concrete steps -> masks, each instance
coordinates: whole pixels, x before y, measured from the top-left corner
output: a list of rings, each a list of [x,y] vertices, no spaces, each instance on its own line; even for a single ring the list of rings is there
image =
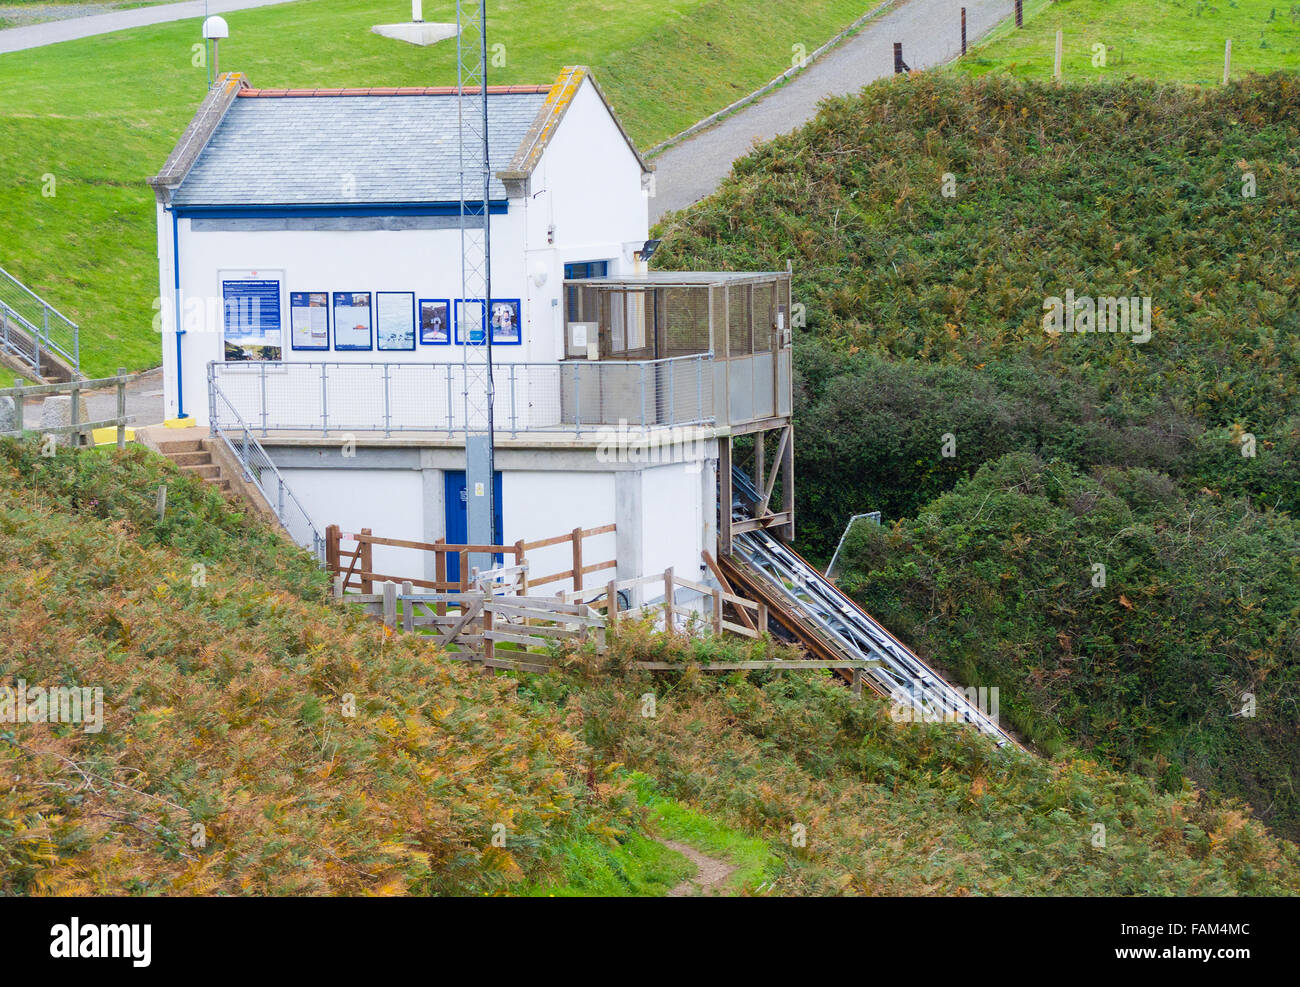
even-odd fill
[[[214,462],[210,451],[206,448],[207,440],[186,438],[161,441],[157,443],[157,450],[178,466],[182,472],[214,485],[223,492],[230,492],[232,488],[229,479],[224,476],[220,465]]]

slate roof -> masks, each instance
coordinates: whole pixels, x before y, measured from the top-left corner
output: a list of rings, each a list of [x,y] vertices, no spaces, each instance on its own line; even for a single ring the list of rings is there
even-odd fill
[[[151,184],[173,187],[172,202],[178,206],[211,206],[416,203],[456,201],[459,197],[457,100],[453,89],[409,89],[301,91],[240,88],[190,167],[180,174],[165,169]],[[506,199],[506,190],[497,175],[512,162],[535,123],[552,87],[489,87],[488,104],[492,199]]]

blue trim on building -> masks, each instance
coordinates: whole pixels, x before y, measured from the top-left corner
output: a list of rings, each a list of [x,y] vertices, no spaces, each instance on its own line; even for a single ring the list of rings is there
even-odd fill
[[[244,205],[179,205],[174,207],[175,214],[184,217],[234,219],[241,218],[329,218],[359,216],[459,216],[461,203],[455,201],[443,202],[408,202],[369,204]],[[507,200],[488,200],[488,215],[507,214]],[[470,210],[481,210],[481,203],[468,203]],[[481,212],[470,211],[469,215],[481,215]]]
[[[187,417],[184,410],[183,397],[182,338],[183,334],[181,306],[181,289],[179,269],[179,251],[178,212],[173,208],[168,208],[172,215],[173,243],[174,305],[173,326],[176,342],[177,416],[181,420]]]

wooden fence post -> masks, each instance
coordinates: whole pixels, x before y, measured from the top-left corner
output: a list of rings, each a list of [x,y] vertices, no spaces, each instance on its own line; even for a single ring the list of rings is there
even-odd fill
[[[125,447],[126,424],[124,420],[126,416],[126,386],[124,377],[127,368],[119,367],[117,385],[117,418],[119,419],[116,436],[118,450],[122,451]]]
[[[469,558],[469,551],[461,551],[459,554],[459,588],[462,593],[468,588]]]
[[[854,696],[860,698],[862,690],[862,669],[855,665],[852,671],[852,692]]]
[[[362,571],[361,582],[361,593],[366,594],[373,593],[373,581],[368,574],[373,573],[373,546],[369,539],[372,534],[371,528],[362,528],[358,537],[359,566]]]
[[[391,581],[386,581],[382,586],[383,606],[383,622],[385,627],[391,630],[395,629],[396,623],[397,599],[397,585]]]
[[[1224,68],[1223,73],[1223,84],[1226,85],[1229,83],[1231,62],[1231,39],[1227,39],[1225,43]]]
[[[572,535],[573,581],[574,590],[583,590],[583,581],[582,570],[583,564],[582,541],[582,530],[579,526],[573,530]]]
[[[902,54],[902,44],[899,42],[893,42],[894,69],[894,74],[902,74],[905,70],[905,65]]]
[[[492,608],[492,599],[489,595],[484,601],[482,622],[483,632],[483,648],[482,653],[484,665],[483,670],[485,675],[492,675],[492,669],[487,663],[494,659],[494,643],[489,636],[494,626],[494,614]]]
[[[967,53],[967,14],[966,7],[962,7],[960,11],[961,53],[964,57]]]
[[[612,580],[608,583],[606,592],[607,600],[606,614],[608,627],[612,628],[616,626],[618,619],[618,599],[616,585],[616,581]]]
[[[326,548],[326,570],[336,574],[341,573],[340,558],[340,527],[336,524],[327,525],[325,536]]]
[[[768,631],[768,610],[766,604],[760,601],[757,608],[757,632],[759,637]]]
[[[442,550],[435,549],[435,583],[437,587],[436,592],[443,593],[448,591],[447,581],[446,542],[445,538],[438,538],[434,545],[445,546]],[[446,602],[438,602],[435,609],[438,616],[445,616],[447,611]]]
[[[414,632],[414,614],[413,603],[408,599],[403,599],[403,605],[402,623],[404,632]],[[403,581],[401,588],[402,596],[409,597],[413,592],[413,584],[409,581]]]
[[[713,589],[713,625],[715,634],[721,635],[723,631],[723,606],[722,591],[719,589]]]
[[[1063,30],[1058,28],[1055,38],[1054,65],[1053,78],[1057,80],[1061,79],[1062,75],[1063,41]]]
[[[675,589],[673,567],[668,567],[664,573],[665,597],[664,601],[665,615],[665,633],[673,633],[673,618]]]
[[[520,566],[524,565],[526,561],[525,541],[521,539],[514,544],[514,553],[515,565]],[[519,595],[526,598],[528,594],[528,572],[525,568],[519,575],[520,583]]]
[[[343,576],[335,574],[332,581],[334,597],[336,599],[342,599],[344,595],[343,586]]]
[[[16,425],[18,437],[21,437],[24,430],[24,400],[22,391],[26,380],[22,377],[15,377],[14,381],[14,385],[17,391],[15,398]]]
[[[1023,4],[1022,0],[1015,0],[1015,23],[1017,28],[1023,28]]]

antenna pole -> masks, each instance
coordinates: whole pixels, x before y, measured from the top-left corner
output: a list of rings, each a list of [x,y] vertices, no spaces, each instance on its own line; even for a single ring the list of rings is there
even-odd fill
[[[461,257],[462,287],[455,318],[457,339],[462,348],[464,425],[466,445],[466,502],[468,543],[482,545],[495,544],[494,441],[491,305],[490,224],[489,209],[491,174],[489,162],[486,18],[486,0],[457,0],[458,99]],[[472,553],[468,564],[483,571],[493,567],[491,553]]]

